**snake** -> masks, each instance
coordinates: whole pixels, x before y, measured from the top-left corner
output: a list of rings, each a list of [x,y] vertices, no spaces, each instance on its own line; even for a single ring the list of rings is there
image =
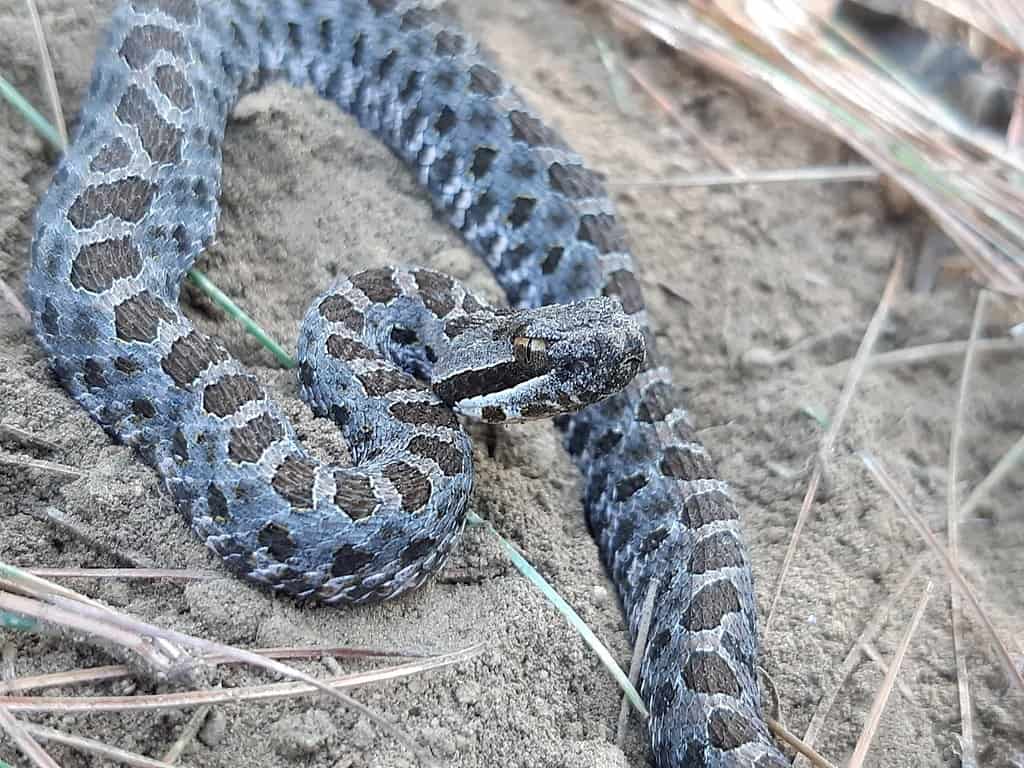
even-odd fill
[[[326,603],[364,603],[392,598],[417,586],[442,566],[463,528],[472,481],[471,452],[459,415],[500,422],[552,417],[580,471],[585,516],[635,638],[648,592],[653,599],[639,677],[653,759],[658,767],[777,768],[789,764],[772,741],[761,711],[755,590],[736,503],[697,434],[668,369],[660,360],[626,235],[598,173],[528,106],[477,45],[439,11],[403,0],[128,0],[113,13],[74,135],[37,210],[27,285],[35,332],[59,383],[116,440],[131,446],[152,466],[193,530],[237,574],[277,592]],[[339,106],[406,163],[437,211],[489,267],[508,298],[507,306],[492,309],[443,273],[401,265],[370,269],[340,279],[310,306],[298,337],[298,386],[315,414],[334,420],[350,445],[351,465],[321,463],[306,452],[277,404],[221,343],[195,329],[177,305],[184,276],[215,235],[226,123],[237,99],[273,79],[310,89]]]

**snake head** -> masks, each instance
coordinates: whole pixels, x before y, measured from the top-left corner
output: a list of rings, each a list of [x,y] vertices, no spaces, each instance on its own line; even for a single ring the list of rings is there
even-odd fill
[[[624,313],[617,299],[595,298],[573,303],[482,315],[451,343],[448,353],[435,364],[430,383],[435,393],[461,414],[484,421],[499,422],[547,418],[576,411],[622,390],[639,370],[645,358],[645,340],[637,321]]]

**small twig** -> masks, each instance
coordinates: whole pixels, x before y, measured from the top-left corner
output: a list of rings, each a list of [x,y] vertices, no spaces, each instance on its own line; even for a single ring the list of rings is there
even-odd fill
[[[836,768],[833,764],[817,752],[814,748],[787,729],[783,724],[771,717],[766,717],[766,722],[770,730],[778,737],[794,748],[798,753],[798,758],[802,756],[807,759],[810,763],[818,768]]]
[[[26,722],[21,722],[22,727],[35,737],[44,741],[50,741],[66,745],[83,752],[97,755],[110,761],[117,762],[136,768],[175,768],[168,763],[153,759],[140,754],[120,749],[92,739],[67,733],[44,726]]]
[[[133,579],[157,579],[190,581],[195,580],[208,580],[223,578],[225,574],[213,571],[186,569],[137,568],[34,568],[26,571],[38,577],[47,579],[62,578]]]
[[[897,253],[881,298],[865,332],[849,370],[829,428],[821,441],[817,457],[776,584],[765,622],[765,635],[769,631],[779,597],[804,526],[810,517],[810,512],[827,463],[859,383],[866,368],[870,354],[880,334],[903,273],[903,257]]]
[[[45,460],[37,459],[24,459],[24,458],[0,455],[0,465],[13,466],[26,469],[31,469],[65,477],[72,480],[82,477],[82,473],[69,466]]]
[[[918,603],[916,610],[891,662],[882,684],[877,694],[853,754],[846,768],[858,768],[862,765],[881,718],[881,714],[887,702],[911,640],[921,620],[932,592],[933,585],[929,580]]]
[[[606,182],[608,189],[626,188],[681,188],[735,186],[799,183],[838,183],[868,181],[877,181],[881,175],[878,170],[871,166],[837,165],[839,166],[816,166],[800,168],[756,171],[745,171],[742,175],[717,173],[698,173],[663,179],[626,179]]]
[[[51,713],[90,712],[157,711],[209,705],[244,702],[262,702],[306,696],[328,688],[333,692],[398,678],[406,677],[464,662],[481,654],[486,648],[484,642],[461,650],[419,661],[319,680],[313,685],[302,682],[274,683],[238,688],[217,688],[169,693],[126,696],[68,697],[42,696],[0,696],[0,706],[7,706],[14,712],[47,712]]]
[[[39,52],[42,79],[44,83],[44,88],[50,102],[55,124],[63,146],[68,145],[68,136],[64,117],[51,59],[40,17],[34,0],[26,0],[27,6]]]
[[[135,673],[127,665],[108,665],[97,667],[9,679],[0,682],[0,695],[52,688],[58,688],[112,681],[130,676]],[[425,659],[429,655],[403,650],[393,651],[369,648],[332,646],[328,647],[277,647],[254,649],[254,653],[280,660],[284,659],[353,658],[365,659],[372,658],[392,658]],[[243,663],[219,653],[200,657],[204,662],[212,666]]]
[[[860,456],[864,464],[876,480],[889,494],[900,510],[907,517],[926,543],[939,558],[956,588],[962,593],[989,635],[1010,682],[1024,693],[1024,672],[1017,668],[1006,646],[1002,641],[987,614],[982,608],[974,591],[951,558],[949,552],[936,538],[921,515],[910,503],[906,496],[887,472],[875,458],[865,453]]]
[[[626,67],[625,70],[634,80],[656,103],[685,134],[702,148],[706,154],[714,160],[717,165],[737,177],[745,175],[726,155],[723,151],[710,142],[699,132],[694,130],[672,105],[668,97],[662,93],[633,67]]]
[[[652,578],[649,582],[641,612],[638,628],[629,670],[629,680],[636,687],[646,649],[651,620],[653,614],[654,602],[660,582],[658,578]],[[621,748],[624,742],[630,706],[629,697],[624,693],[622,697],[617,725],[616,744]]]
[[[965,354],[968,344],[967,340],[944,342],[915,346],[872,355],[868,361],[868,368],[887,368],[929,362],[940,357],[953,357]],[[974,345],[975,353],[1004,352],[1017,352],[1024,351],[1024,341],[1015,339],[979,339]],[[841,365],[853,362],[845,361]]]
[[[616,58],[615,53],[605,40],[595,33],[593,39],[601,62],[608,76],[609,88],[617,109],[620,114],[627,116],[633,113],[629,97],[629,93],[625,86]]]
[[[0,728],[7,732],[18,748],[39,768],[61,768],[50,755],[42,748],[5,706],[0,703]]]
[[[195,738],[212,708],[210,705],[202,705],[195,710],[181,733],[162,758],[166,764],[175,764],[185,749]]]
[[[864,654],[876,664],[877,664],[884,674],[888,673],[888,665],[876,647],[870,642],[861,642],[860,647]],[[895,685],[905,699],[909,702],[913,702],[914,698],[906,684],[897,679]]]
[[[31,314],[25,305],[10,287],[3,278],[0,278],[0,297],[8,303],[27,327],[31,327]]]
[[[0,423],[0,439],[4,439],[16,442],[20,444],[52,452],[57,450],[58,446],[50,441],[35,435],[23,429],[8,424]]]
[[[968,519],[973,516],[976,507],[986,500],[990,493],[1003,479],[1013,469],[1024,460],[1024,434],[1014,445],[1004,454],[991,471],[970,494],[962,506],[960,512],[961,520]]]

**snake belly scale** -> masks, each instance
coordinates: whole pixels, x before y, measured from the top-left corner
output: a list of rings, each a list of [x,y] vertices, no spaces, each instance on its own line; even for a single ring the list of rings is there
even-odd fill
[[[784,766],[762,719],[756,674],[757,632],[752,578],[735,506],[675,396],[669,372],[660,366],[626,238],[597,175],[524,102],[465,35],[435,12],[401,0],[300,0],[256,1],[131,0],[114,13],[74,137],[38,210],[28,285],[36,332],[62,385],[114,437],[135,447],[158,472],[195,531],[239,574],[280,591],[327,601],[359,602],[392,597],[417,585],[441,565],[460,531],[472,475],[468,442],[446,402],[468,414],[494,418],[553,414],[596,403],[557,422],[583,477],[586,517],[635,634],[647,586],[657,579],[655,607],[641,674],[653,755],[658,766]],[[300,387],[316,413],[334,418],[353,447],[353,467],[327,467],[306,455],[277,405],[222,346],[195,330],[177,307],[181,280],[215,233],[225,124],[238,96],[278,77],[315,91],[354,117],[409,165],[437,209],[491,268],[514,309],[489,310],[446,276],[426,270],[381,268],[345,278],[312,305],[299,339]],[[589,318],[626,314],[606,336],[577,346],[597,358],[562,375],[576,391],[546,391],[553,377],[533,375],[530,367],[558,360],[556,332],[515,315],[521,308],[570,303]],[[511,358],[476,371],[447,342],[476,333],[472,354],[487,352],[497,336],[484,318],[506,332]],[[610,367],[611,383],[594,384],[582,369]],[[405,323],[413,314],[424,323],[413,333]],[[409,374],[435,379],[433,391]]]

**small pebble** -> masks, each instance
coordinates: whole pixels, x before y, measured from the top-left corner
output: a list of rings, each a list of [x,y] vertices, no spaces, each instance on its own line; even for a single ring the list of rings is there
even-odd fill
[[[300,714],[286,717],[274,723],[271,735],[271,741],[276,752],[283,757],[293,759],[305,758],[319,751],[335,734],[335,728],[330,717],[323,710],[311,710]]]
[[[222,741],[226,731],[227,724],[226,717],[220,709],[215,709],[210,711],[198,733],[197,737],[200,742],[206,746],[211,748],[216,746]]]
[[[455,698],[461,704],[466,705],[476,703],[479,699],[481,693],[479,684],[473,681],[466,681],[458,685],[455,691]]]

